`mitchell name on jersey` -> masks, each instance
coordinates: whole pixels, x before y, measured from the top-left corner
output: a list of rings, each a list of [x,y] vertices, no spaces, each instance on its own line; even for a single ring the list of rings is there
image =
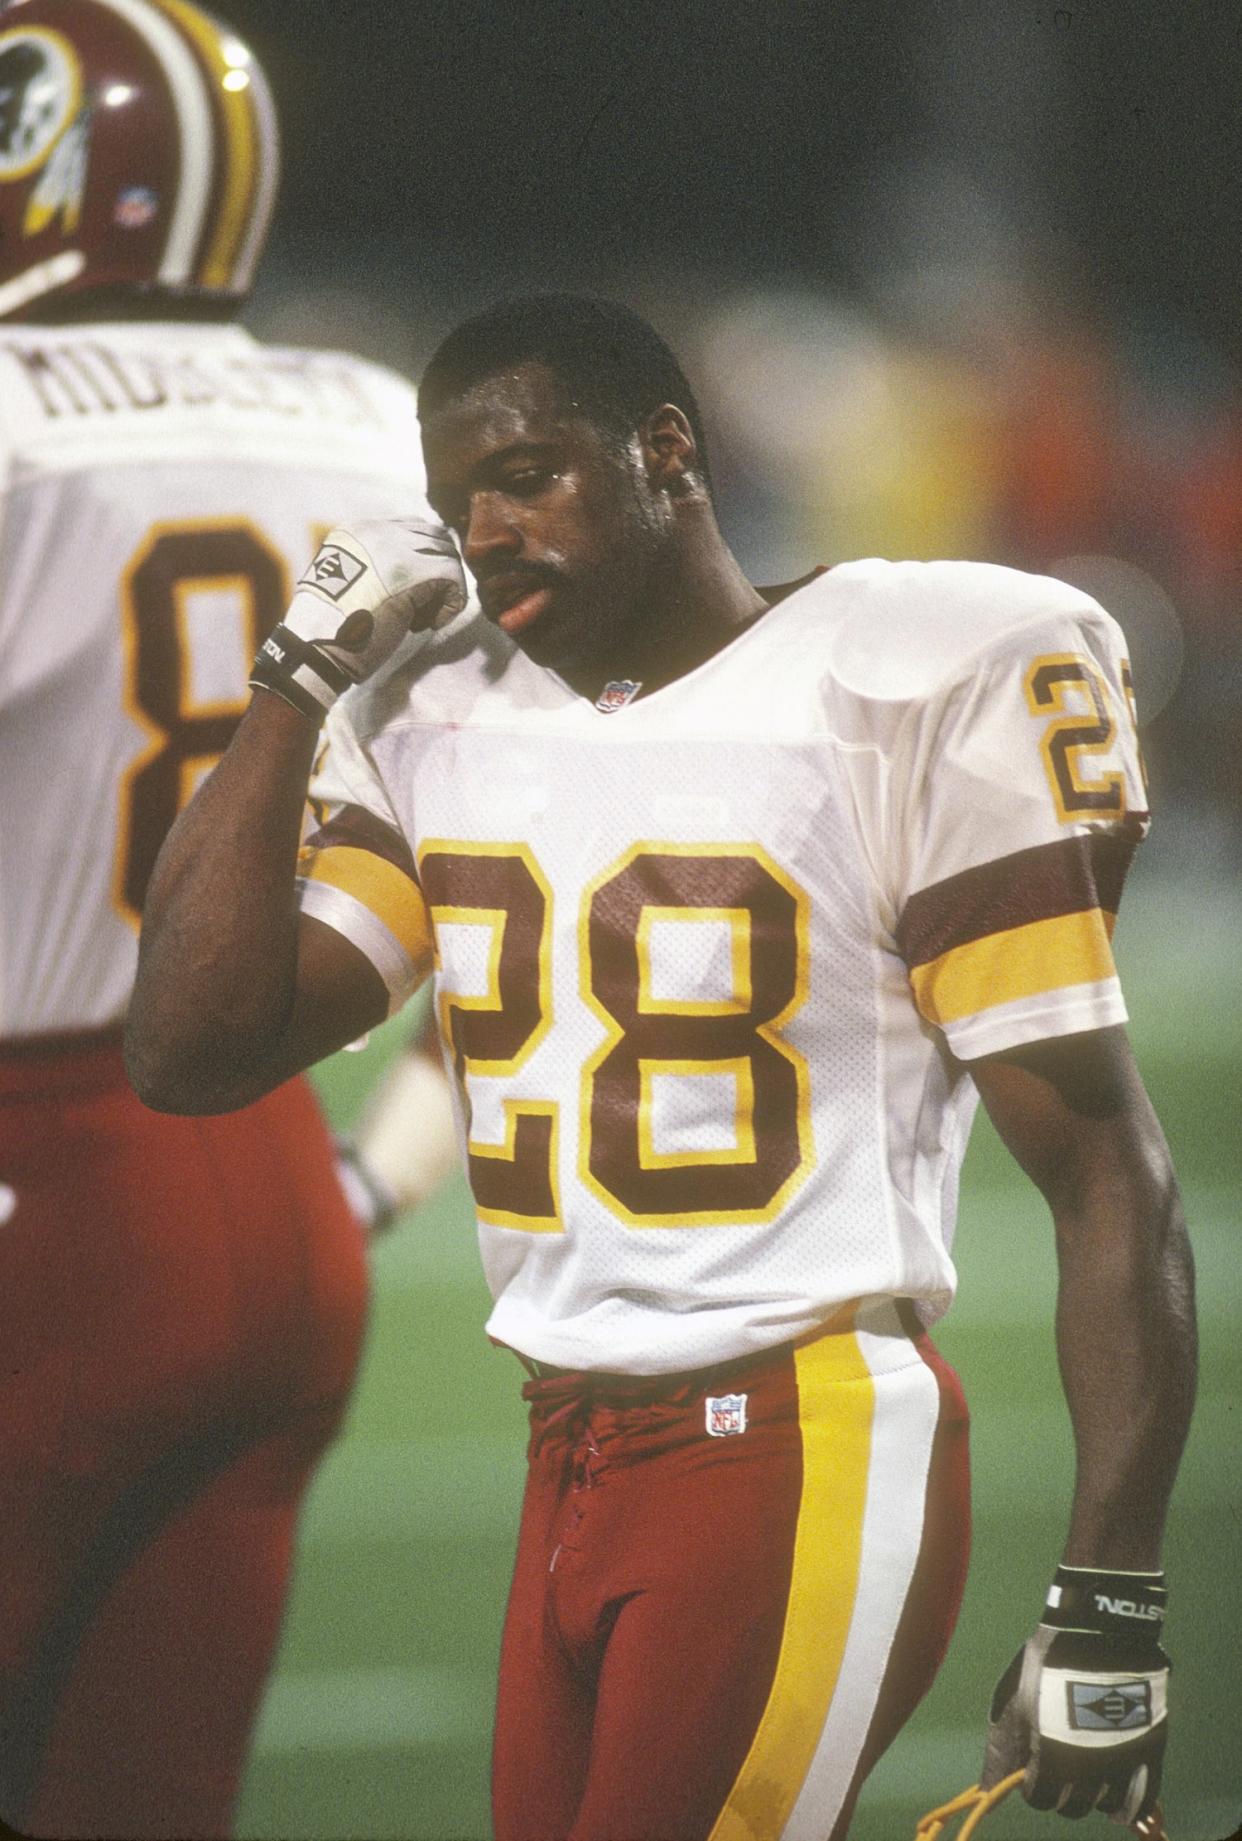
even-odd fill
[[[341,700],[314,792],[326,816],[303,856],[302,905],[354,941],[383,975],[396,1008],[429,972],[458,1091],[460,1122],[494,1307],[489,1333],[532,1358],[571,1367],[651,1373],[702,1367],[814,1332],[849,1299],[909,1295],[930,1320],[946,1308],[954,1285],[950,1249],[959,1167],[977,1094],[962,1063],[1020,1043],[1125,1021],[1109,940],[1129,856],[1147,821],[1122,634],[1097,604],[1064,584],[987,565],[865,562],[840,566],[797,590],[695,671],[643,699],[601,712],[476,614],[412,642],[384,675]]]

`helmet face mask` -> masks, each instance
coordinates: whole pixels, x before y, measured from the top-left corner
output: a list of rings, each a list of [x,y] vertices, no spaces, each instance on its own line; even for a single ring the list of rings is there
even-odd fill
[[[0,319],[34,313],[41,318],[91,292],[148,300],[156,313],[160,301],[227,303],[247,293],[274,205],[279,159],[274,111],[261,67],[236,35],[188,0],[9,0],[0,10]]]

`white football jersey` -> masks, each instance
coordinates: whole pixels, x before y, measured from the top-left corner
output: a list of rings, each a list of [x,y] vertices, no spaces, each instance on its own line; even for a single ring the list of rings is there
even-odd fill
[[[0,1039],[109,1026],[122,1016],[134,974],[138,917],[156,852],[175,814],[222,750],[247,701],[246,679],[257,646],[288,604],[294,579],[332,522],[425,511],[414,391],[396,375],[344,355],[263,347],[241,328],[146,324],[0,328],[0,786]]]
[[[946,1307],[955,1283],[950,1251],[959,1167],[977,1094],[962,1062],[1032,1040],[1124,1021],[1109,939],[1126,864],[1147,819],[1121,632],[1095,603],[1061,583],[982,564],[866,562],[842,566],[800,587],[696,670],[649,696],[605,712],[578,696],[476,613],[414,643],[390,671],[338,704],[317,789],[327,820],[304,854],[303,908],[339,929],[371,957],[398,1003],[432,966],[494,1306],[489,1333],[534,1359],[571,1367],[658,1373],[706,1366],[813,1332],[847,1299],[908,1295],[932,1318]]]

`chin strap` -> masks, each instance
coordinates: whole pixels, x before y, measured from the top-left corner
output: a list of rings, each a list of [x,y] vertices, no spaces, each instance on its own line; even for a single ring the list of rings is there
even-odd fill
[[[976,1834],[985,1817],[1022,1784],[1026,1772],[1017,1770],[986,1792],[975,1784],[948,1802],[932,1810],[922,1817],[916,1829],[915,1841],[936,1841],[952,1818],[970,1811],[958,1833],[956,1841],[967,1841]],[[1162,1812],[1158,1806],[1151,1815],[1129,1826],[1128,1832],[1144,1841],[1169,1841]]]

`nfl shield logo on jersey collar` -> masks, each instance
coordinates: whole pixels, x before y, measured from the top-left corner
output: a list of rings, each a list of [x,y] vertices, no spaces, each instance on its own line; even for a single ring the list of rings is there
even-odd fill
[[[605,685],[594,706],[598,710],[604,713],[610,713],[625,706],[635,697],[641,688],[641,681],[627,680],[610,680]]]
[[[706,1429],[709,1435],[719,1437],[742,1434],[746,1429],[747,1395],[743,1393],[720,1396],[707,1396],[706,1401]]]

